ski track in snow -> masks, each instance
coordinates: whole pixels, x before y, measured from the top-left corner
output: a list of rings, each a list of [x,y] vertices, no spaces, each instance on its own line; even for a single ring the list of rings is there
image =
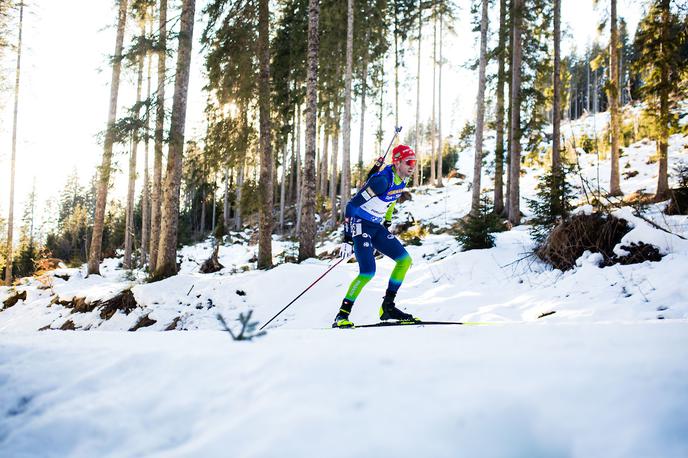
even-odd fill
[[[28,299],[0,312],[0,457],[100,456],[217,457],[383,456],[688,457],[688,241],[656,229],[623,207],[614,213],[634,226],[614,251],[622,255],[621,245],[641,241],[657,246],[665,256],[661,262],[599,268],[600,254],[585,253],[571,272],[555,271],[526,255],[533,249],[526,225],[496,235],[496,248],[464,252],[451,235],[430,233],[420,246],[407,246],[414,262],[399,293],[397,305],[424,319],[490,322],[485,326],[411,327],[335,330],[328,328],[348,285],[358,272],[355,262],[338,266],[269,326],[268,335],[251,342],[233,342],[215,319],[220,312],[234,328],[239,313],[254,310],[253,318],[264,323],[335,262],[311,259],[301,264],[281,264],[268,271],[253,271],[257,248],[244,243],[250,233],[236,234],[219,250],[223,271],[203,276],[197,269],[213,250],[210,241],[181,249],[181,273],[158,283],[144,283],[144,272],[123,273],[116,258],[103,261],[102,276],[84,277],[84,269],[58,269],[41,281],[29,278],[16,289],[26,291]],[[413,219],[445,229],[469,210],[473,153],[462,152],[457,163],[466,180],[448,180],[444,189],[422,188],[398,208],[397,222]],[[622,181],[623,193],[654,192],[657,164],[646,164],[655,144],[643,140],[626,148],[620,170],[639,173]],[[81,314],[51,301],[55,294],[63,301],[84,296],[88,302],[110,298],[130,287],[139,306],[127,315],[119,311],[109,320],[101,320],[99,310]],[[356,302],[351,318],[358,324],[374,322],[394,262],[383,258],[377,262],[377,273]],[[672,232],[688,238],[688,217],[663,215],[660,204],[652,206],[645,215]],[[581,156],[583,175],[607,188],[610,163],[590,154]],[[609,116],[601,114],[562,127],[565,136],[601,133]],[[688,157],[687,136],[671,136],[668,167]],[[295,254],[296,244],[273,237],[274,259]],[[533,197],[537,177],[531,172],[522,178],[524,200]],[[339,238],[335,233],[319,244],[318,253],[336,252]],[[85,332],[35,331],[47,325],[56,330],[68,320]],[[124,332],[146,315],[157,322],[134,333]],[[176,319],[183,332],[160,332]],[[0,286],[0,302],[10,296],[10,289]],[[486,135],[486,148],[493,149],[494,136]]]

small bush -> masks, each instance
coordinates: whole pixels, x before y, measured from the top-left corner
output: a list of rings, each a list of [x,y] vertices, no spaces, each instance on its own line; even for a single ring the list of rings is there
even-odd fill
[[[602,254],[605,265],[616,257],[612,250],[621,240],[624,235],[630,231],[630,227],[626,221],[612,216],[598,213],[587,215],[576,215],[561,222],[549,233],[544,242],[536,249],[535,253],[540,259],[558,269],[564,271],[573,268],[576,264],[576,260],[586,251],[596,252]]]
[[[478,213],[475,216],[470,214],[465,217],[457,232],[456,238],[463,246],[464,251],[475,249],[481,249],[490,248],[495,246],[493,233],[504,231],[506,228],[502,219],[493,212],[493,206],[488,197],[484,196],[481,200]]]
[[[550,172],[545,174],[540,178],[537,186],[536,199],[527,199],[527,204],[533,211],[534,217],[531,221],[532,226],[530,232],[531,236],[536,242],[540,243],[545,239],[557,222],[563,218],[567,217],[573,208],[572,202],[575,197],[572,184],[566,178],[572,176],[574,171],[574,165],[562,164],[561,174],[558,179]]]

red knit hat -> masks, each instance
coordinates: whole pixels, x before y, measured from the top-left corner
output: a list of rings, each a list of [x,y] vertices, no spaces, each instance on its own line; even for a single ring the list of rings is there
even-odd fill
[[[415,163],[416,157],[414,151],[407,145],[400,144],[394,148],[392,154],[392,162],[397,163],[402,161],[413,160]]]

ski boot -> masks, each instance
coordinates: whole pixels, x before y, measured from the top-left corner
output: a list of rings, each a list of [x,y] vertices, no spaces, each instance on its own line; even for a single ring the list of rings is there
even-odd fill
[[[332,325],[333,328],[351,328],[355,326],[349,319],[349,315],[353,306],[353,302],[347,299],[344,299],[337,315],[336,316]]]
[[[351,322],[348,315],[340,312],[336,316],[332,325],[333,328],[353,328],[355,324]]]
[[[399,322],[412,323],[422,321],[419,319],[414,317],[410,314],[404,312],[397,308],[394,302],[395,294],[387,293],[383,300],[379,313],[381,320],[395,320]]]

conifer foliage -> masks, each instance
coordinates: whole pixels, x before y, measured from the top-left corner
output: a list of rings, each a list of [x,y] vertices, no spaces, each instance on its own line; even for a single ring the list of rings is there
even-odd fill
[[[475,249],[485,249],[495,246],[495,240],[494,233],[503,231],[505,228],[503,219],[494,212],[494,207],[488,196],[484,195],[481,197],[477,211],[472,212],[464,218],[458,230],[456,238],[462,245],[465,251]]]

